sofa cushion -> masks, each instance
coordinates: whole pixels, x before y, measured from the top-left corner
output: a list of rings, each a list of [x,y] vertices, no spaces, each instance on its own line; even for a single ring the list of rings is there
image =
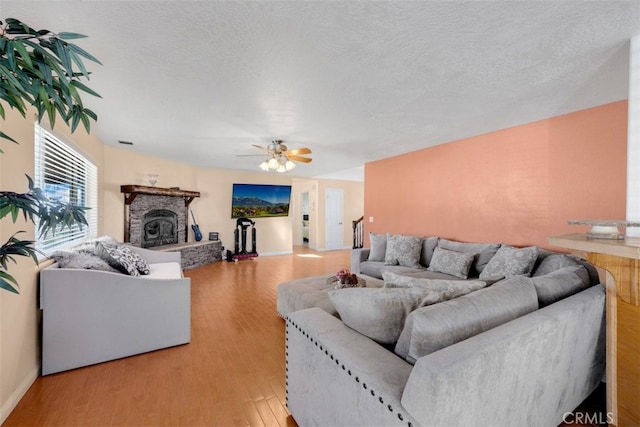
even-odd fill
[[[140,277],[151,279],[178,279],[183,277],[182,272],[181,265],[177,262],[165,262],[163,263],[159,263],[149,264],[150,271],[149,274]]]
[[[498,243],[475,243],[461,242],[440,238],[438,242],[438,247],[459,252],[472,253],[476,255],[475,259],[469,274],[473,277],[478,277],[491,258],[493,257],[501,245]]]
[[[430,237],[426,237],[423,241],[420,257],[420,264],[425,267],[428,267],[432,259],[433,253],[439,241],[439,237],[435,236]]]
[[[430,271],[438,272],[448,274],[465,279],[468,277],[471,266],[474,260],[475,255],[471,253],[456,252],[456,251],[444,249],[440,247],[436,247],[428,269]]]
[[[421,270],[417,270],[413,269],[410,271],[404,271],[400,272],[396,271],[393,267],[387,267],[381,270],[387,270],[405,276],[417,278],[430,279],[458,280],[467,280],[465,279],[448,274],[439,272],[431,271],[427,269]]]
[[[412,236],[396,235],[388,233],[387,239],[384,265],[398,265],[415,268],[421,268],[420,261],[420,254],[421,254],[423,238],[416,236]]]
[[[581,265],[573,265],[564,267],[542,276],[537,276],[532,278],[538,296],[538,300],[540,307],[544,307],[564,298],[579,292],[591,286],[591,282],[589,273],[585,267]]]
[[[396,265],[392,266],[388,266],[381,262],[377,262],[365,261],[360,264],[360,274],[361,274],[382,279],[382,271],[387,270],[395,272],[399,274],[407,274],[419,271],[423,271],[415,268]]]
[[[599,273],[595,267],[587,261],[579,257],[569,254],[560,253],[541,248],[539,249],[538,259],[531,275],[533,277],[545,275],[551,272],[567,266],[580,265],[585,267],[589,274],[590,280],[590,284],[594,285],[600,283]]]
[[[322,276],[313,276],[297,279],[279,284],[277,290],[277,312],[283,317],[292,312],[314,307],[320,308],[333,316],[338,314],[328,296],[329,285],[327,283],[327,275]]]
[[[381,234],[370,232],[369,234],[370,246],[370,250],[369,255],[367,260],[370,261],[384,262],[385,258],[387,242],[387,238],[386,234]]]
[[[407,315],[421,305],[423,299],[429,291],[424,289],[416,288],[378,288],[374,289],[368,288],[346,288],[327,292],[330,298],[344,324],[377,342],[381,344],[395,344],[403,328]]]
[[[411,364],[421,357],[492,328],[538,309],[538,299],[532,279],[522,276],[514,276],[491,286],[445,302],[417,309],[408,316],[395,348],[395,352]]]
[[[480,278],[508,278],[517,275],[524,275],[529,276],[536,262],[538,254],[538,248],[534,246],[523,248],[518,248],[502,245],[488,263],[480,274]]]
[[[387,271],[383,271],[384,284],[384,288],[418,288],[425,289],[430,291],[422,301],[422,305],[430,305],[462,296],[487,286],[486,282],[478,280],[458,280],[436,279],[426,279],[400,275]]]

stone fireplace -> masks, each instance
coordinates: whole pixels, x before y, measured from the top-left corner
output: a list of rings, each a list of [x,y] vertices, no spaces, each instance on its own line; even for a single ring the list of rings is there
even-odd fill
[[[182,190],[130,185],[121,187],[121,191],[125,194],[125,240],[135,246],[148,248],[187,242],[188,232],[187,234],[188,220],[187,215],[189,205],[194,198],[200,196],[199,192],[195,192]]]
[[[188,242],[188,215],[189,205],[196,197],[200,197],[200,192],[182,190],[175,188],[164,188],[133,185],[121,185],[121,191],[124,195],[124,241],[136,246],[162,251],[179,251],[181,255],[182,270],[186,270],[222,260],[222,242],[218,240],[208,241]]]

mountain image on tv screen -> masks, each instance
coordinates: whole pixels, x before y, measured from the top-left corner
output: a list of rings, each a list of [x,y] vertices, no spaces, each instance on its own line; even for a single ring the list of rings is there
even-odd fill
[[[232,201],[232,218],[242,218],[240,217],[253,218],[288,216],[291,191],[291,185],[271,185],[249,184],[233,184]]]

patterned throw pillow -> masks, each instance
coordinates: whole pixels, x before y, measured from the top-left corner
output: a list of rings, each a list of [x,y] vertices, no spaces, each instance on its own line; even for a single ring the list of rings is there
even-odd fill
[[[141,256],[128,246],[120,246],[120,250],[126,252],[129,256],[133,258],[136,268],[141,275],[146,275],[150,274],[150,268],[146,260],[141,257]]]
[[[518,275],[524,275],[529,276],[534,266],[538,256],[538,248],[534,246],[523,248],[518,248],[507,246],[502,246],[491,259],[484,269],[480,274],[480,278],[495,278],[502,277],[507,278]]]
[[[464,279],[468,278],[470,268],[474,260],[475,255],[471,253],[456,252],[438,247],[436,247],[428,269],[430,271],[438,272],[447,274]]]
[[[122,272],[134,276],[141,276],[137,268],[135,258],[132,254],[136,255],[131,249],[124,246],[120,246],[102,243],[99,243],[100,248],[98,249],[101,253],[100,255],[108,264]]]
[[[419,262],[422,246],[423,237],[413,236],[395,235],[388,233],[387,239],[384,265],[399,265],[414,268],[422,268]]]

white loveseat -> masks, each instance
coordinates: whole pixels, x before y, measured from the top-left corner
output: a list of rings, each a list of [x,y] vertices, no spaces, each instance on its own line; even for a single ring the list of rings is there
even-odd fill
[[[191,305],[190,300],[190,278],[183,278],[179,252],[162,252],[130,247],[149,263],[150,274],[136,277],[114,272],[81,269],[61,268],[55,263],[43,269],[40,274],[40,307],[43,312],[42,327],[42,376],[67,370],[190,342]]]

